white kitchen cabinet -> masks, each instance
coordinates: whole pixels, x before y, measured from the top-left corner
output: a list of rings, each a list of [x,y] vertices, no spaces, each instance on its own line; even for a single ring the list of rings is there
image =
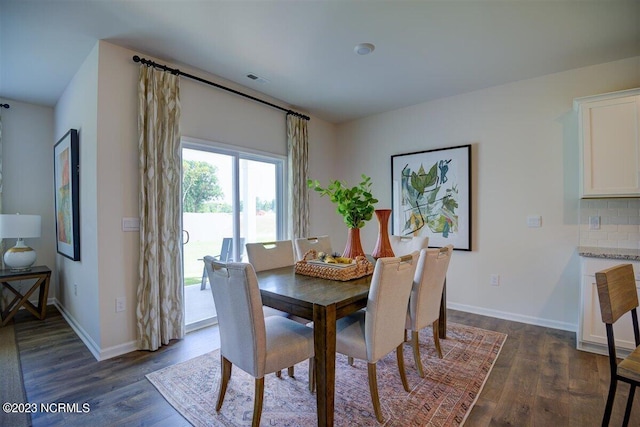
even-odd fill
[[[607,354],[607,346],[606,329],[601,317],[595,274],[597,272],[620,264],[629,263],[633,265],[636,278],[636,286],[640,293],[640,262],[615,259],[581,257],[582,271],[581,300],[580,319],[577,340],[577,349],[603,354]],[[633,332],[631,316],[628,312],[614,324],[614,336],[616,340],[616,347],[621,355],[627,354],[636,347]]]
[[[578,111],[581,158],[581,198],[597,197],[640,197],[640,89],[624,91],[575,99],[574,106]]]

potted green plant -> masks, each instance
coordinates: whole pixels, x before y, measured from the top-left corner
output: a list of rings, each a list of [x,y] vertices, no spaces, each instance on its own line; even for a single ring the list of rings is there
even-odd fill
[[[308,187],[316,191],[322,196],[329,196],[331,201],[336,204],[336,210],[338,214],[342,216],[345,223],[349,229],[349,233],[343,257],[354,258],[359,255],[364,255],[360,239],[360,230],[372,217],[374,213],[374,205],[379,201],[373,197],[371,190],[371,178],[363,174],[361,176],[362,180],[359,184],[353,187],[349,187],[345,182],[337,180],[330,181],[328,187],[322,187],[318,181],[310,179],[307,182]]]

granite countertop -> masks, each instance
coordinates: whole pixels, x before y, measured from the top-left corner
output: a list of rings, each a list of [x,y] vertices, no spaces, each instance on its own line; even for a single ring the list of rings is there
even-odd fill
[[[640,260],[640,249],[605,248],[601,247],[591,247],[582,246],[578,247],[579,256],[610,259],[616,259],[636,261]]]

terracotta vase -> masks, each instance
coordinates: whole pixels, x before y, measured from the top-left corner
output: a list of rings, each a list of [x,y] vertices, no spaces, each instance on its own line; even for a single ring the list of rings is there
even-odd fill
[[[348,236],[346,246],[342,255],[343,257],[354,258],[359,255],[365,256],[361,243],[360,236],[360,228],[350,228],[348,231]]]
[[[375,212],[379,225],[379,229],[377,241],[371,256],[376,259],[383,257],[393,257],[394,253],[389,240],[388,224],[392,209],[377,209]]]

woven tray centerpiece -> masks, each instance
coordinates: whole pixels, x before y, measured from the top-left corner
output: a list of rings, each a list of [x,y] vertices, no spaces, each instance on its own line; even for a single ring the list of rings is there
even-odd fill
[[[363,256],[358,256],[349,262],[337,262],[338,261],[346,261],[340,257],[334,258],[336,262],[326,262],[327,257],[321,257],[325,260],[321,259],[316,251],[312,249],[306,252],[302,260],[295,263],[295,271],[299,274],[332,280],[347,281],[362,277],[373,273],[373,265]]]

